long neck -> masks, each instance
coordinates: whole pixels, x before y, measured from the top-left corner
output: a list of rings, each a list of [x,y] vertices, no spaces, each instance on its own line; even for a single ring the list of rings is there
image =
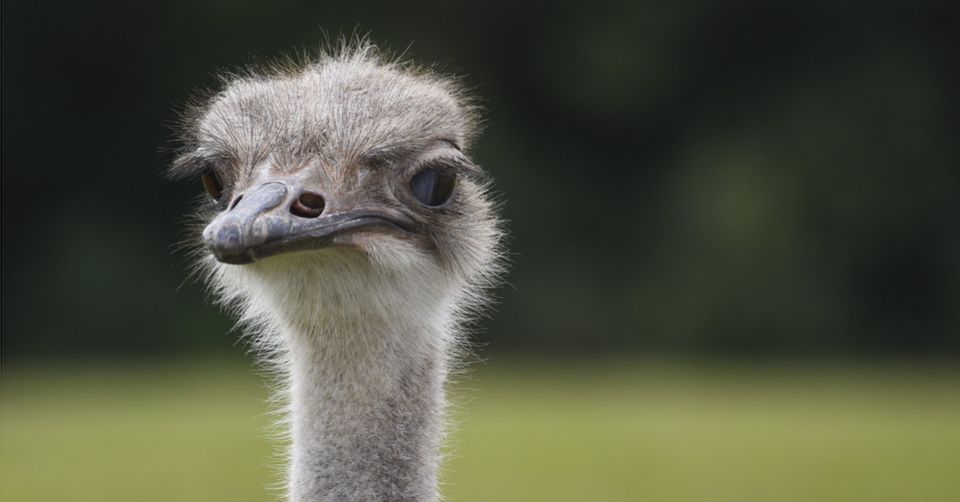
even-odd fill
[[[338,326],[291,328],[287,334],[290,362],[290,423],[292,439],[288,494],[292,502],[336,501],[434,501],[438,499],[438,473],[443,435],[444,389],[447,367],[445,347],[438,345],[445,338],[432,327],[363,320],[355,323],[343,322]]]

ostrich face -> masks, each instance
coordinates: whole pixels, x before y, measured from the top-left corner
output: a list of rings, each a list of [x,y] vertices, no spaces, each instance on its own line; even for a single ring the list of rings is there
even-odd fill
[[[186,135],[188,147],[172,168],[174,175],[200,177],[208,195],[200,211],[202,261],[219,292],[226,297],[269,297],[274,307],[289,301],[315,303],[318,296],[336,297],[341,309],[345,295],[364,295],[375,289],[384,295],[441,297],[459,288],[465,298],[492,273],[500,233],[492,203],[487,196],[483,173],[464,153],[475,123],[471,108],[451,82],[416,69],[380,62],[363,51],[327,57],[304,69],[274,76],[237,78],[197,113],[197,119]]]

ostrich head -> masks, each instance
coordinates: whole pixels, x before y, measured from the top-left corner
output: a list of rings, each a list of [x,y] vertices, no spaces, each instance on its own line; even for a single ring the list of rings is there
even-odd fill
[[[281,332],[340,339],[348,347],[379,341],[351,339],[373,331],[365,325],[402,323],[409,326],[440,327],[411,342],[431,351],[455,341],[457,321],[479,303],[483,289],[496,274],[501,230],[484,171],[471,161],[466,152],[476,128],[475,109],[454,81],[413,65],[383,60],[370,45],[363,45],[322,56],[308,64],[274,70],[265,75],[250,74],[229,79],[223,90],[196,109],[185,131],[185,148],[171,170],[176,177],[198,177],[206,190],[197,218],[199,267],[221,302],[232,307],[259,335],[256,339],[267,348],[283,347]]]

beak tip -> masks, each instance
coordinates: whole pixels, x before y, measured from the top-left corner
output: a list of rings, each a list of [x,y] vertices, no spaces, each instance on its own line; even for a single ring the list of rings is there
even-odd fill
[[[202,238],[205,245],[218,261],[228,264],[244,264],[254,261],[248,252],[249,245],[244,242],[242,229],[237,225],[228,225],[218,226],[210,225],[204,230]]]

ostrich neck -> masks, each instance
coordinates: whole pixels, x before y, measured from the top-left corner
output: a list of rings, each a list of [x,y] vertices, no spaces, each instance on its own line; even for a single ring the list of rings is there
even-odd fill
[[[324,501],[434,501],[438,499],[437,480],[443,431],[444,394],[443,387],[446,374],[446,349],[438,345],[444,338],[436,328],[392,322],[372,322],[367,317],[361,320],[340,320],[335,325],[294,327],[287,334],[290,361],[290,424],[292,440],[289,479],[289,494],[291,502]]]

